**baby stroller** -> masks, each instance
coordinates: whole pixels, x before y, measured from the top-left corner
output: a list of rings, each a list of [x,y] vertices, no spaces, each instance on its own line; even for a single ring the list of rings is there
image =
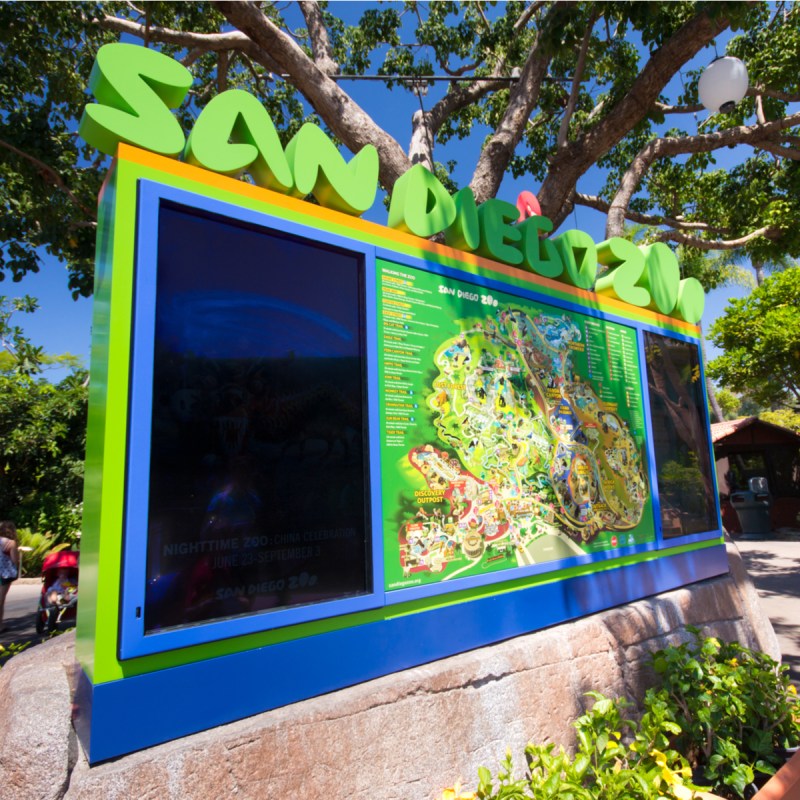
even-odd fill
[[[52,631],[75,621],[76,617],[78,593],[78,571],[79,552],[63,550],[46,555],[42,569],[42,587],[36,617],[36,632],[41,635],[45,630]]]

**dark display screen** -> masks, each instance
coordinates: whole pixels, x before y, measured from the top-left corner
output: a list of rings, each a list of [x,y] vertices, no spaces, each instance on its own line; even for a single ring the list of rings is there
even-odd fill
[[[695,344],[676,340],[657,334],[644,332],[650,403],[663,535],[667,539],[685,535],[715,530],[718,526],[715,494],[707,429],[707,422],[698,348]]]
[[[163,202],[159,217],[148,522],[147,580],[144,622],[148,631],[355,596],[371,591],[365,425],[364,266],[361,256]]]

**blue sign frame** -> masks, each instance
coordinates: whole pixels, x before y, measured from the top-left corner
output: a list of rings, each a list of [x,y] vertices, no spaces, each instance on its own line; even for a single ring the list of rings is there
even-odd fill
[[[140,180],[138,190],[138,207],[131,382],[127,490],[119,652],[122,660],[207,642],[376,608],[384,604],[382,563],[383,551],[380,529],[379,455],[376,448],[369,448],[371,540],[371,590],[365,594],[304,606],[292,607],[145,633],[146,554],[152,410],[153,366],[156,296],[156,277],[159,246],[159,212],[163,201],[227,217],[272,231],[308,239],[313,233],[304,227],[148,180]],[[363,258],[366,289],[367,414],[370,440],[377,441],[378,412],[377,385],[377,338],[374,303],[375,248],[321,231],[314,231],[313,242],[359,254]]]

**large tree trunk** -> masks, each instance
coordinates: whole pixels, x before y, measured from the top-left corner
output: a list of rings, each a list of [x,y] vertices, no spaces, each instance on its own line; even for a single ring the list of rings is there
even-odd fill
[[[556,230],[572,209],[571,200],[579,180],[601,156],[610,150],[650,112],[662,91],[675,74],[677,68],[686,63],[728,26],[728,19],[711,17],[703,11],[687,22],[658,49],[654,51],[641,73],[629,90],[603,118],[575,141],[569,143],[556,154],[538,194],[543,214],[553,220]]]

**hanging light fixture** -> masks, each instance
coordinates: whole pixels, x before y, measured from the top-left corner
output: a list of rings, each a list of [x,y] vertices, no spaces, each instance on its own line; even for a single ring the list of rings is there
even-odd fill
[[[725,56],[716,59],[706,68],[699,79],[698,90],[700,100],[704,107],[712,112],[730,113],[746,94],[748,87],[748,75],[746,66],[740,59],[730,56]]]

